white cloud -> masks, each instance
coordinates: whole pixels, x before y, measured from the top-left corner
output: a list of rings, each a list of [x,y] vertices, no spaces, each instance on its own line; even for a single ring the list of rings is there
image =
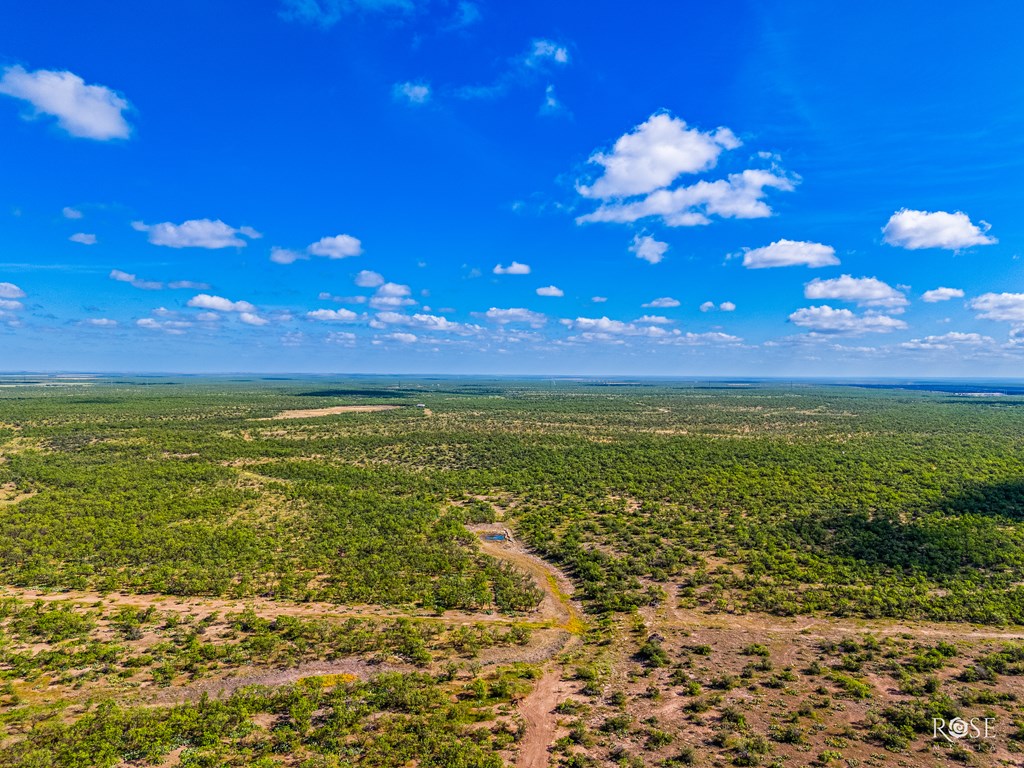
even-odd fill
[[[357,338],[356,334],[349,332],[331,332],[326,335],[325,342],[333,344],[337,344],[345,346],[352,346]]]
[[[671,308],[680,306],[681,302],[671,297],[661,297],[641,305],[645,308]]]
[[[884,333],[906,328],[907,324],[903,321],[886,315],[872,313],[857,315],[848,309],[835,309],[827,305],[820,305],[800,309],[789,315],[789,321],[799,326],[808,328],[818,332],[857,335],[865,333]]]
[[[1024,293],[1005,293],[985,293],[969,301],[968,306],[979,313],[977,318],[1009,322],[1017,324],[1024,323]]]
[[[643,325],[616,320],[604,316],[599,318],[578,317],[574,320],[562,321],[565,326],[590,334],[622,335],[637,336],[663,337],[679,331],[669,331],[655,324]]]
[[[569,54],[567,48],[550,40],[542,39],[536,39],[532,41],[529,53],[525,57],[524,62],[527,66],[534,67],[546,61],[553,61],[559,64],[566,64],[569,60]]]
[[[221,312],[238,312],[255,313],[255,307],[250,303],[246,301],[232,301],[223,297],[204,294],[198,294],[192,298],[187,302],[187,306],[196,308],[213,310]]]
[[[480,326],[464,324],[449,320],[443,316],[423,313],[418,313],[411,315],[405,315],[397,312],[387,311],[378,313],[371,325],[380,328],[390,325],[397,325],[414,327],[429,331],[450,332],[466,335],[478,333],[483,330]]]
[[[246,324],[256,326],[262,326],[267,325],[269,321],[255,313],[246,311],[244,311],[239,313],[239,320]]]
[[[181,335],[185,333],[185,329],[191,327],[191,323],[184,321],[177,321],[173,320],[159,321],[152,318],[144,318],[137,320],[136,326],[151,330],[161,330],[169,334],[176,335]]]
[[[70,241],[85,245],[92,245],[96,244],[97,238],[95,234],[81,233],[76,233],[68,237]]]
[[[208,283],[186,280],[177,280],[175,281],[170,281],[167,285],[168,288],[173,289],[182,289],[205,290],[209,289],[211,287]]]
[[[392,89],[392,95],[395,100],[404,102],[415,105],[422,105],[429,101],[431,94],[430,86],[424,83],[405,82],[395,84]]]
[[[860,306],[894,308],[905,307],[908,303],[904,294],[875,277],[854,278],[847,273],[837,278],[825,280],[817,278],[806,284],[804,294],[806,298],[815,300],[826,299],[854,302]]]
[[[540,287],[536,289],[536,293],[538,296],[549,297],[564,297],[564,291],[554,285],[550,285],[545,287]]]
[[[69,71],[38,70],[31,73],[18,65],[5,68],[0,83],[0,93],[29,102],[34,109],[33,117],[43,114],[56,117],[59,126],[73,136],[98,140],[128,138],[132,129],[123,116],[129,105],[125,99],[109,88],[98,85],[86,85],[82,78]]]
[[[25,297],[26,293],[21,288],[14,284],[9,282],[0,282],[0,298],[5,299],[16,299]]]
[[[356,286],[366,288],[374,288],[382,285],[386,282],[381,274],[370,270],[361,270],[356,276],[354,281]]]
[[[741,143],[728,128],[720,128],[710,133],[688,128],[684,120],[663,113],[655,114],[616,141],[610,153],[595,152],[588,162],[602,166],[604,173],[591,184],[578,184],[577,189],[584,197],[600,199],[621,198],[644,194],[667,187],[681,175],[697,173],[714,167],[722,151],[738,147]]]
[[[968,216],[961,212],[929,212],[906,209],[901,209],[892,215],[882,231],[884,241],[891,245],[913,250],[928,248],[938,248],[955,251],[977,245],[986,245],[998,243],[997,239],[986,234],[990,227],[986,222],[981,221],[980,226],[973,224]]]
[[[275,246],[271,250],[270,260],[275,263],[280,264],[290,264],[296,261],[308,259],[307,255],[301,252],[285,248]]]
[[[389,334],[385,337],[402,343],[413,343],[419,339],[415,334],[402,332],[397,332],[395,333]]]
[[[591,183],[577,182],[577,191],[584,197],[602,201],[597,209],[576,219],[577,223],[596,222],[630,223],[648,217],[659,217],[669,226],[693,226],[709,224],[712,216],[727,218],[760,218],[770,216],[773,212],[764,200],[768,189],[790,191],[795,188],[796,178],[787,175],[772,162],[771,169],[748,169],[714,181],[704,180],[670,188],[682,175],[700,173],[714,167],[723,151],[737,148],[742,144],[728,128],[719,128],[711,133],[689,128],[684,121],[663,113],[653,115],[646,121],[618,139],[610,152],[595,152],[589,161],[603,168],[601,175]]]
[[[320,309],[307,312],[306,316],[312,320],[330,322],[351,322],[358,319],[358,314],[342,307],[338,309]]]
[[[359,255],[363,252],[360,240],[347,234],[342,234],[337,236],[325,237],[308,247],[308,252],[314,255],[327,257],[333,259],[340,259]]]
[[[83,218],[83,213],[79,210],[72,207],[64,207],[62,211],[62,215],[66,218],[70,220],[75,220]]]
[[[488,319],[500,324],[517,323],[522,323],[530,325],[532,327],[541,327],[547,322],[547,318],[544,314],[536,312],[523,308],[509,308],[505,309],[492,307],[483,315]]]
[[[955,288],[941,287],[929,290],[923,293],[921,298],[924,302],[933,303],[950,300],[954,298],[963,298],[965,294],[963,290]]]
[[[531,270],[530,266],[516,261],[513,261],[506,267],[499,264],[494,267],[493,272],[494,274],[505,275],[523,275],[530,274]]]
[[[743,338],[722,332],[714,332],[696,333],[688,332],[672,339],[673,343],[692,345],[715,344],[734,344],[742,342]]]
[[[922,350],[945,350],[952,349],[958,346],[973,346],[992,345],[996,343],[993,338],[976,333],[950,332],[945,334],[928,336],[921,339],[914,339],[899,345],[904,348]]]
[[[604,303],[608,301],[607,297],[601,296],[593,296],[591,299],[592,302],[597,303]]]
[[[713,301],[706,301],[701,304],[699,308],[701,312],[708,312],[716,310],[716,309],[725,312],[730,312],[735,311],[736,306],[733,302],[727,301],[723,302],[717,306]]]
[[[748,250],[744,253],[743,266],[750,269],[781,267],[803,265],[813,268],[837,265],[841,262],[836,258],[834,247],[819,243],[781,239],[766,246]]]
[[[593,212],[576,218],[577,223],[599,222],[630,223],[647,217],[660,217],[665,224],[672,227],[706,225],[711,223],[710,216],[715,215],[724,218],[764,218],[772,215],[772,210],[764,200],[766,190],[771,188],[791,192],[795,187],[794,181],[779,173],[765,170],[749,169],[712,182],[701,181],[689,186],[658,190],[637,201],[604,203]]]
[[[390,282],[385,282],[378,287],[374,295],[369,301],[370,306],[376,309],[389,309],[417,304],[414,300],[409,297],[411,290],[409,286]]]
[[[17,311],[23,309],[23,304],[19,301],[7,299],[0,299],[0,315],[1,315],[8,311]]]
[[[662,261],[669,247],[668,243],[664,242],[658,241],[652,236],[646,236],[635,235],[629,249],[633,253],[639,258],[652,264],[656,264]]]
[[[644,315],[636,320],[635,323],[646,324],[655,324],[659,325],[664,324],[672,324],[674,321],[666,317],[658,315]]]
[[[109,278],[116,281],[127,283],[138,289],[147,290],[161,290],[163,287],[163,282],[146,280],[138,278],[135,274],[125,272],[120,270],[114,269],[109,273]]]
[[[83,321],[81,324],[97,327],[116,327],[119,323],[115,320],[107,318],[91,318]]]
[[[148,225],[140,221],[132,222],[132,227],[138,231],[148,233],[148,240],[151,244],[175,248],[194,247],[210,249],[217,249],[229,247],[244,247],[248,244],[242,237],[253,239],[260,238],[261,234],[252,228],[245,226],[237,228],[230,226],[220,220],[200,219],[186,221],[179,225],[168,222]]]

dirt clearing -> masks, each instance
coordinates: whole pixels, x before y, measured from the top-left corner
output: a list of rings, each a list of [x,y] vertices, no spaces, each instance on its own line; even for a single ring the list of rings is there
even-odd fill
[[[396,405],[344,405],[314,409],[287,410],[269,418],[255,419],[259,421],[311,418],[344,413],[360,413],[385,411],[397,409],[403,407]]]

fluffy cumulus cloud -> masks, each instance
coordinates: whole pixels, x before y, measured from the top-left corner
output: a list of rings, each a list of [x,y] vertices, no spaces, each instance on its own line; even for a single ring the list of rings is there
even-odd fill
[[[544,314],[523,308],[507,308],[507,309],[491,307],[484,315],[487,319],[502,325],[507,324],[526,324],[532,327],[540,327],[546,324],[547,318]]]
[[[544,297],[563,297],[565,292],[561,289],[553,285],[550,285],[545,287],[540,287],[536,289],[536,295]]]
[[[789,316],[789,321],[796,325],[820,333],[858,335],[866,333],[885,333],[906,328],[907,324],[902,320],[882,314],[869,313],[858,315],[848,309],[836,309],[826,305],[798,309]]]
[[[660,297],[643,304],[642,307],[647,308],[672,308],[680,306],[680,301],[671,297]]]
[[[922,301],[929,303],[933,303],[947,301],[956,298],[963,298],[965,294],[963,290],[955,288],[943,287],[929,290],[923,293],[921,297]]]
[[[1008,322],[1019,325],[1024,324],[1024,293],[985,293],[969,301],[967,305],[978,313],[977,318]]]
[[[341,259],[361,255],[363,252],[361,240],[346,234],[340,235],[323,237],[318,241],[309,245],[304,251],[300,251],[279,247],[272,248],[270,258],[272,262],[280,264],[291,264],[297,261],[306,260],[313,256],[325,257],[331,259]]]
[[[397,101],[414,105],[422,105],[429,101],[431,94],[430,86],[424,83],[405,82],[395,84],[392,89],[393,98]]]
[[[989,245],[998,242],[995,237],[988,236],[989,225],[983,221],[976,226],[964,212],[930,212],[906,209],[902,209],[893,214],[882,230],[884,241],[891,245],[913,250],[931,248],[937,248],[955,251],[978,245]]]
[[[280,264],[290,264],[296,261],[309,258],[305,253],[285,248],[275,246],[271,250],[270,260],[275,263]]]
[[[116,320],[108,318],[90,318],[83,321],[79,324],[83,325],[102,328],[110,328],[115,327],[119,324]]]
[[[192,298],[187,302],[187,306],[195,308],[206,309],[221,312],[240,312],[253,313],[256,311],[254,306],[250,303],[246,301],[232,301],[223,297],[206,294],[198,294]]]
[[[512,261],[507,267],[500,264],[496,265],[493,270],[493,274],[504,275],[525,275],[530,274],[531,270],[529,265],[515,261]]]
[[[388,311],[378,313],[371,323],[371,327],[380,328],[397,325],[415,328],[427,331],[454,333],[462,335],[470,335],[479,333],[483,330],[480,326],[455,322],[439,315],[424,313],[418,313],[411,315],[407,315],[395,312]]]
[[[813,242],[781,239],[766,246],[747,250],[744,254],[743,266],[749,269],[784,267],[801,265],[813,268],[838,265],[839,261],[832,246]]]
[[[66,218],[70,220],[75,220],[82,219],[84,215],[81,211],[75,208],[71,207],[64,207],[62,210],[62,215]]]
[[[383,276],[377,272],[369,270],[361,270],[356,276],[354,282],[356,286],[366,288],[375,288],[381,286],[386,282]]]
[[[623,337],[637,337],[651,339],[658,343],[682,344],[689,345],[724,343],[739,343],[741,338],[721,332],[701,333],[683,332],[677,329],[668,329],[662,326],[671,322],[666,318],[646,316],[633,322],[627,322],[616,320],[604,316],[599,318],[578,317],[574,319],[565,319],[561,321],[562,325],[571,330],[577,331],[577,335],[569,337],[569,341],[606,342],[617,344],[623,343]]]
[[[824,280],[819,278],[813,280],[805,285],[804,294],[806,298],[815,300],[830,299],[851,302],[864,307],[882,307],[891,309],[905,307],[908,303],[905,295],[886,283],[873,277],[855,278],[847,273],[837,278]]]
[[[254,239],[262,237],[260,233],[251,227],[245,226],[235,228],[219,220],[200,219],[186,221],[181,224],[166,222],[148,225],[140,221],[131,222],[135,230],[147,233],[149,242],[155,245],[176,248],[195,247],[209,249],[218,249],[232,247],[245,247],[247,242],[244,238]]]
[[[994,345],[995,341],[990,337],[976,333],[950,332],[945,334],[928,336],[921,339],[914,339],[899,345],[903,348],[918,350],[947,350],[965,347],[977,347]]]
[[[136,321],[137,326],[144,329],[164,332],[171,335],[181,335],[186,333],[187,329],[192,327],[192,323],[187,321],[172,319],[159,319],[151,318],[142,318]]]
[[[651,264],[656,264],[662,261],[669,247],[668,243],[659,241],[652,236],[640,235],[635,235],[629,249],[638,258],[646,261]]]
[[[717,310],[715,309],[725,312],[730,312],[735,311],[736,307],[735,303],[728,301],[723,302],[716,306],[714,302],[709,300],[704,302],[698,307],[701,312],[709,312]]]
[[[358,319],[358,314],[343,307],[338,309],[320,309],[307,312],[306,315],[311,320],[327,322],[351,322]]]
[[[128,101],[109,88],[99,85],[87,85],[81,77],[69,71],[28,70],[16,65],[4,69],[0,84],[0,93],[28,102],[32,108],[29,118],[45,115],[56,118],[58,125],[70,135],[101,141],[128,138],[132,129],[123,115],[129,108]]]
[[[332,259],[341,259],[360,255],[362,251],[361,240],[346,234],[325,237],[308,247],[309,254],[326,257]]]
[[[85,245],[93,245],[97,243],[97,238],[95,234],[83,233],[75,233],[69,237],[69,241]]]
[[[684,120],[659,112],[617,140],[609,152],[595,152],[588,161],[603,168],[594,181],[577,183],[577,190],[583,197],[601,201],[597,210],[577,218],[577,223],[596,222],[627,223],[650,217],[660,217],[668,226],[692,226],[709,224],[713,215],[725,218],[759,218],[770,216],[772,211],[764,199],[769,189],[789,191],[795,188],[795,181],[773,165],[768,169],[750,169],[713,181],[702,180],[690,185],[671,186],[683,175],[701,173],[714,167],[723,151],[738,148],[742,142],[727,128],[721,127],[709,133],[688,127]]]
[[[563,320],[562,324],[568,328],[582,332],[583,338],[587,340],[600,340],[605,337],[618,336],[630,336],[665,337],[673,334],[679,334],[679,330],[669,330],[661,327],[661,323],[642,324],[638,322],[628,322],[611,319],[606,316],[596,318],[578,317],[574,320]]]
[[[588,161],[602,167],[603,173],[590,184],[579,184],[576,189],[585,197],[597,199],[624,198],[647,193],[670,186],[680,175],[702,172],[715,166],[722,151],[740,146],[740,142],[728,128],[721,128],[709,133],[689,128],[683,120],[661,113],[652,116],[616,141],[610,152],[595,152]]]
[[[0,319],[16,324],[18,320],[13,313],[23,309],[23,304],[18,299],[24,298],[27,294],[18,286],[9,282],[0,282]]]
[[[394,332],[384,337],[398,342],[407,344],[416,342],[418,338],[415,334],[404,332]]]
[[[391,282],[385,282],[380,284],[375,293],[369,300],[369,305],[376,309],[391,309],[404,306],[410,306],[416,304],[415,300],[410,298],[411,291],[410,286]]]
[[[0,299],[17,299],[25,297],[26,293],[18,286],[9,282],[0,282]]]

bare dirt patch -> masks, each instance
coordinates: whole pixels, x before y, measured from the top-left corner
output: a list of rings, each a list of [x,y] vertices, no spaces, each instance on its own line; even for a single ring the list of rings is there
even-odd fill
[[[359,413],[389,411],[403,407],[396,405],[344,405],[313,409],[307,409],[287,410],[269,418],[255,419],[259,421],[280,420],[311,418],[346,413]]]

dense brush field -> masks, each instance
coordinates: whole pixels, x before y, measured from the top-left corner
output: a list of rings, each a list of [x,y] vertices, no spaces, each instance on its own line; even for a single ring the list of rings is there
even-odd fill
[[[1024,667],[1022,646],[998,644],[1024,622],[1024,396],[968,396],[955,387],[903,388],[761,384],[445,379],[8,379],[0,396],[0,614],[0,765],[362,765],[499,766],[515,760],[527,727],[516,708],[544,670],[558,669],[563,711],[550,711],[561,741],[549,759],[566,765],[805,764],[893,759],[998,763],[1024,738],[1014,688]],[[864,745],[865,755],[817,744],[799,717],[786,727],[739,711],[727,693],[757,680],[823,700],[869,701],[862,716],[819,738]],[[543,600],[568,598],[512,561],[483,551],[476,530],[499,525],[568,579],[589,619],[582,642],[538,651],[544,633],[584,632],[540,615]],[[928,747],[930,702],[948,716],[966,706],[948,686],[978,682],[981,675],[1005,728],[998,753]],[[765,645],[735,652],[735,684],[699,676],[689,632],[757,616]],[[315,674],[210,696],[153,702],[151,694],[250,668],[275,669],[345,659],[366,664],[351,674]],[[808,642],[810,673],[772,664],[771,632],[801,617],[865,627]],[[970,624],[991,647],[972,648],[877,639],[916,622]],[[876,679],[895,670],[880,661],[933,653],[933,666],[897,678],[892,693]],[[615,692],[649,709],[672,688],[680,706],[633,717]],[[389,405],[388,410],[278,415],[347,405]],[[710,709],[716,728],[683,745],[686,722],[708,725]],[[911,725],[893,722],[922,701]],[[634,656],[609,653],[622,642]]]

